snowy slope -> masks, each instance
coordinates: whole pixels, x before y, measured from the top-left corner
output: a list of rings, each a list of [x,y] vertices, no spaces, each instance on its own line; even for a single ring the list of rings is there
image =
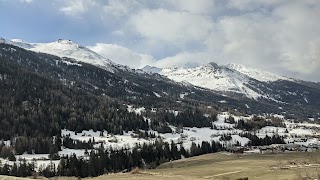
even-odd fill
[[[250,141],[248,138],[240,136],[239,133],[248,132],[241,129],[237,129],[235,124],[225,122],[225,119],[231,116],[237,121],[240,120],[250,121],[253,115],[239,116],[226,112],[222,112],[217,115],[217,121],[212,122],[216,129],[205,127],[201,128],[193,127],[184,127],[182,131],[177,131],[177,127],[170,126],[174,133],[160,133],[150,129],[147,133],[154,133],[157,137],[160,136],[162,141],[170,143],[172,141],[180,146],[182,144],[188,151],[193,143],[200,144],[204,141],[210,142],[213,141],[218,142],[226,147],[233,147],[238,143],[245,147]],[[284,122],[285,127],[266,126],[256,130],[254,134],[260,138],[271,137],[275,135],[283,136],[286,144],[290,144],[301,145],[306,147],[312,145],[320,145],[319,139],[313,137],[318,137],[320,125],[313,122],[296,122],[284,118],[283,116],[275,114],[271,116],[279,118]],[[106,131],[100,132],[102,131],[85,130],[81,132],[76,132],[65,129],[61,129],[61,136],[68,136],[72,139],[86,142],[94,140],[97,143],[93,146],[96,149],[103,145],[106,150],[111,147],[114,149],[123,148],[127,148],[129,149],[135,146],[136,144],[151,143],[155,142],[156,138],[140,138],[136,132],[131,131],[123,132],[123,135],[117,135],[111,134]],[[22,158],[29,162],[34,162],[36,165],[36,171],[42,165],[45,167],[51,163],[54,163],[57,167],[59,163],[59,160],[51,160],[48,158],[49,154],[29,154],[25,153],[21,155],[16,155],[16,159],[15,163],[20,163]],[[70,155],[75,154],[79,157],[86,158],[85,149],[69,149],[62,146],[62,150],[58,152],[60,156],[65,155]],[[138,114],[146,108],[142,107],[133,108],[132,106],[128,106],[128,109]],[[14,162],[0,158],[0,160],[3,164],[7,163],[12,166]],[[231,140],[223,140],[220,138],[224,135],[231,135]],[[259,116],[267,120],[270,115],[265,116]],[[175,110],[171,110],[172,112],[176,112]],[[251,152],[256,150],[251,149]]]
[[[31,43],[25,42],[19,39],[14,39],[12,40],[6,40],[5,43],[10,44],[29,50],[36,52],[40,52],[55,55],[61,57],[66,57],[75,59],[77,61],[83,62],[97,66],[101,67],[111,72],[115,71],[113,67],[114,63],[113,62],[106,58],[105,58],[91,50],[85,47],[75,43],[70,40],[66,40],[60,39],[57,41],[52,42],[48,43]]]
[[[209,64],[200,66],[193,68],[165,68],[161,70],[160,74],[168,77],[169,78],[178,82],[188,82],[196,86],[197,86],[213,90],[225,92],[225,91],[243,94],[250,98],[256,99],[259,97],[264,96],[256,91],[251,87],[250,83],[252,83],[252,79],[248,76],[232,69],[223,66],[219,66],[213,62]]]
[[[287,91],[282,92],[281,85],[275,89],[275,85],[282,80],[292,82],[295,80],[268,72],[241,65],[233,64],[223,65],[219,65],[213,62],[208,64],[193,66],[169,67],[161,68],[146,66],[143,70],[147,72],[154,73],[158,73],[178,82],[185,82],[197,86],[220,92],[224,95],[226,95],[225,92],[240,94],[242,96],[257,100],[258,98],[262,98],[277,102],[278,103],[283,103],[282,99],[279,93],[287,93]]]
[[[267,82],[275,81],[280,80],[290,80],[289,78],[281,76],[268,72],[257,69],[251,68],[252,67],[247,67],[243,65],[230,63],[230,64],[227,65],[228,68],[235,70],[252,78],[260,81]]]

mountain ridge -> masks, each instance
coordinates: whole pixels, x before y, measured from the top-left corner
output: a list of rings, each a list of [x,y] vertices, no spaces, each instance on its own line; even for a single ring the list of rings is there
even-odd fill
[[[19,39],[5,40],[7,39],[2,38],[4,42],[4,43],[9,44],[20,47],[24,49],[36,52],[40,52],[50,54],[61,57],[66,57],[74,59],[77,61],[83,62],[95,65],[111,72],[115,71],[114,67],[113,67],[115,63],[108,59],[91,50],[90,49],[73,42],[74,41],[63,39],[59,39],[55,41],[46,43],[29,43]]]
[[[260,81],[227,66],[212,63],[193,68],[189,66],[188,68],[178,67],[162,69],[149,67],[151,69],[164,71],[171,76],[161,73],[148,73],[142,70],[138,70],[132,69],[126,66],[120,65],[114,63],[108,64],[115,71],[111,71],[96,64],[84,62],[80,59],[71,58],[65,58],[64,54],[59,57],[52,55],[51,56],[40,53],[29,48],[23,48],[26,52],[19,49],[25,42],[16,39],[15,43],[21,43],[17,46],[6,42],[0,49],[5,56],[15,61],[24,67],[46,76],[53,77],[69,85],[75,86],[94,93],[98,95],[104,94],[116,98],[120,98],[131,103],[139,103],[145,105],[160,105],[162,101],[178,104],[182,101],[186,100],[198,103],[210,103],[217,104],[225,109],[235,109],[243,111],[249,111],[253,113],[275,112],[279,113],[283,112],[296,114],[297,111],[302,114],[317,114],[316,107],[320,107],[320,103],[316,101],[320,97],[319,84],[310,82],[301,82],[284,80],[268,81]],[[79,46],[68,40],[62,40],[52,43],[75,46],[75,51],[83,51]]]

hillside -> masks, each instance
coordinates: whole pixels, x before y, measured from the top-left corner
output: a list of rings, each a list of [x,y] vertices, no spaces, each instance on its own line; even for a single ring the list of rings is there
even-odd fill
[[[175,81],[189,83],[193,85],[211,90],[228,97],[248,98],[254,101],[267,103],[275,105],[280,109],[284,108],[286,106],[291,106],[289,109],[300,107],[302,106],[311,108],[319,106],[319,102],[315,99],[320,99],[318,84],[313,82],[307,82],[280,76],[272,73],[236,64],[220,65],[213,62],[208,64],[192,66],[170,67],[160,68],[147,66],[143,69],[148,72],[161,74]],[[288,113],[294,113],[283,110]]]
[[[2,48],[3,56],[10,58],[31,71],[58,80],[65,80],[65,83],[71,83],[87,91],[100,95],[105,95],[133,103],[142,106],[152,107],[157,107],[160,101],[164,101],[169,102],[175,106],[181,106],[176,102],[185,101],[189,101],[205,103],[210,106],[219,106],[223,111],[230,109],[250,114],[275,113],[296,117],[302,117],[306,118],[318,116],[320,104],[317,100],[319,97],[319,85],[316,83],[293,80],[270,73],[238,65],[220,66],[214,63],[198,67],[196,66],[176,68],[170,68],[162,69],[163,76],[156,74],[152,74],[139,70],[134,70],[124,66],[116,64],[111,61],[88,49],[69,40],[60,40],[50,43],[28,43],[21,40],[4,40],[3,46],[14,45],[13,50]],[[32,50],[30,51],[24,51],[23,49]],[[50,55],[37,52],[49,53]],[[19,57],[19,53],[24,55]]]

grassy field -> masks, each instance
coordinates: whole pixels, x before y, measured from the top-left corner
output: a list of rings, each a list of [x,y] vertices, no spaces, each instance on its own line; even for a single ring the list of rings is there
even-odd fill
[[[293,153],[269,154],[239,155],[235,154],[227,154],[219,153],[209,154],[171,162],[163,164],[156,169],[152,170],[135,170],[129,173],[121,173],[105,175],[94,178],[86,178],[93,180],[193,180],[202,179],[231,180],[239,178],[247,177],[251,180],[285,180],[320,179],[320,152],[311,153],[291,152]],[[52,179],[71,180],[75,180],[78,178],[72,177],[57,177]],[[7,180],[15,180],[13,179],[3,178]],[[0,180],[2,180],[1,175]]]

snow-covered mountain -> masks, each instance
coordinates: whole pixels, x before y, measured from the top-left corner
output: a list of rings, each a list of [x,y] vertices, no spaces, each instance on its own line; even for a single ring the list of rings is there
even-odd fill
[[[319,97],[320,99],[320,88],[319,83],[309,82],[284,77],[268,72],[236,64],[220,65],[213,63],[206,64],[188,63],[184,65],[178,65],[170,67],[162,68],[147,66],[142,70],[133,70],[128,67],[114,63],[108,59],[87,48],[77,44],[69,40],[60,40],[48,43],[29,43],[18,39],[8,40],[0,38],[0,42],[18,47],[35,52],[41,52],[61,57],[68,57],[80,62],[84,62],[104,69],[111,73],[110,81],[94,86],[98,89],[108,89],[107,84],[113,83],[117,87],[122,78],[125,86],[129,87],[126,89],[118,88],[125,94],[142,94],[146,96],[166,97],[171,87],[183,100],[186,93],[188,98],[194,98],[204,100],[209,100],[215,102],[227,102],[226,98],[232,99],[233,103],[228,102],[228,106],[237,104],[237,107],[246,100],[245,104],[252,103],[249,110],[253,109],[252,104],[256,104],[258,99],[260,103],[271,105],[282,110],[285,104],[288,106],[304,106],[309,109],[320,106]],[[156,88],[153,92],[147,94],[141,93],[147,90],[153,89],[149,86],[155,79],[161,79],[165,86]],[[130,78],[132,85],[127,85]],[[43,56],[37,53],[33,56]],[[158,74],[145,73],[146,71]],[[73,64],[72,60],[67,64]],[[168,89],[167,93],[162,89]],[[94,78],[105,78],[100,76]],[[63,59],[61,63],[66,63]],[[260,110],[257,106],[256,110]]]
[[[250,86],[251,79],[247,76],[234,70],[228,68],[223,66],[219,66],[214,63],[210,63],[210,64],[199,66],[195,68],[166,68],[162,69],[161,74],[167,76],[167,77],[176,81],[181,82],[185,81],[197,86],[217,91],[225,92],[226,91],[238,93],[246,95],[248,97],[256,99],[262,95],[253,90]]]
[[[284,80],[291,81],[291,79],[284,77],[268,72],[241,65],[233,64],[223,65],[219,65],[212,62],[212,63],[196,66],[198,67],[181,67],[159,68],[147,66],[143,70],[154,73],[158,73],[178,82],[187,82],[193,85],[224,93],[232,93],[241,94],[249,98],[254,99],[263,98],[275,101],[281,101],[273,94],[269,92],[270,90],[267,85],[269,83]]]
[[[270,82],[280,80],[292,80],[292,79],[282,76],[272,73],[258,69],[253,69],[255,68],[245,66],[243,65],[230,63],[230,64],[227,65],[228,68],[235,70],[250,77],[259,81],[268,82]]]
[[[115,64],[110,60],[85,47],[75,43],[70,40],[59,39],[59,40],[53,42],[45,43],[29,43],[19,39],[6,40],[2,38],[2,39],[5,43],[13,45],[29,50],[36,52],[40,52],[50,54],[61,57],[66,57],[74,59],[77,61],[79,61],[95,65],[103,68],[111,72],[115,71],[114,70],[113,65]]]
[[[196,67],[185,66],[179,67],[167,67],[165,68],[147,67],[142,70],[153,73],[158,73],[171,79],[178,82],[185,82],[200,87],[212,90],[224,96],[239,98],[245,97],[260,102],[267,102],[278,105],[281,110],[284,104],[299,105],[297,106],[303,105],[313,106],[320,103],[315,99],[320,98],[319,93],[319,84],[285,77],[268,72],[241,65],[231,64],[223,65],[219,65],[215,63],[210,63],[208,64],[200,65]]]

